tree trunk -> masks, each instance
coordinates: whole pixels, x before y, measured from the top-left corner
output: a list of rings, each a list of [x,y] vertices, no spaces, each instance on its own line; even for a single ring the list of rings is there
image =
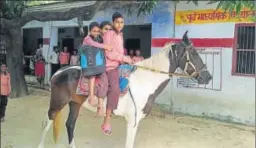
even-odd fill
[[[28,95],[28,91],[27,86],[24,75],[23,67],[22,40],[21,29],[19,26],[18,28],[14,28],[8,29],[8,34],[5,35],[7,54],[7,61],[8,69],[10,73],[11,77],[11,83],[12,89],[10,98],[15,98],[24,96]]]

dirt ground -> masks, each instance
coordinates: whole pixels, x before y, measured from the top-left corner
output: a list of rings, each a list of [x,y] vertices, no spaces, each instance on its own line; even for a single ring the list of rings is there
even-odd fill
[[[156,116],[151,116],[144,119],[141,123],[137,135],[135,147],[138,148],[255,148],[255,128],[219,122],[212,120],[197,118],[186,116],[178,116],[168,115],[164,118],[160,118]],[[35,148],[39,142],[42,122],[47,111],[49,100],[48,93],[36,90],[32,95],[18,99],[10,99],[7,110],[6,121],[1,126],[1,148]],[[125,143],[125,121],[121,118],[113,118],[113,132],[112,136],[106,136],[101,133],[100,126],[102,119],[94,117],[95,114],[83,109],[79,117],[75,131],[76,144],[78,148],[123,148]],[[68,146],[66,130],[63,123],[62,135],[59,146],[60,148]],[[48,136],[45,142],[45,148],[51,148],[55,147],[52,137],[52,129],[49,130]],[[65,113],[67,113],[67,109],[66,107]]]

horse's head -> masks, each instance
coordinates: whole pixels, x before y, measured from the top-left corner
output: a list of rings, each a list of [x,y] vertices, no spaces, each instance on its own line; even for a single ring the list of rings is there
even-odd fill
[[[169,59],[170,63],[169,72],[174,72],[178,67],[182,69],[185,72],[190,75],[198,81],[198,84],[208,84],[212,77],[208,70],[207,69],[206,65],[203,62],[201,58],[197,52],[195,48],[192,44],[187,35],[188,31],[186,31],[181,42],[177,43],[173,45],[172,46],[171,50],[169,50]]]

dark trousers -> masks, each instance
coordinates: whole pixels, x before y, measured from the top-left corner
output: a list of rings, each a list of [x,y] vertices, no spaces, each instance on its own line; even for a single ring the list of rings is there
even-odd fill
[[[8,101],[8,97],[6,96],[1,95],[0,98],[0,118],[5,117],[6,108]]]
[[[109,88],[108,86],[107,99],[107,109],[113,109],[111,110],[117,109],[117,104],[118,106],[120,92],[119,83],[119,74],[118,69],[112,69],[114,70],[110,70],[106,72],[108,80],[108,84]]]
[[[59,64],[51,64],[51,69],[52,73],[51,71],[51,76],[53,76],[55,72],[59,69]]]

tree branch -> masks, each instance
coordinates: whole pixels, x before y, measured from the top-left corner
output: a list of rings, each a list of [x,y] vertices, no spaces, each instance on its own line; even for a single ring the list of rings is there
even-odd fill
[[[87,6],[75,8],[73,8],[65,12],[44,12],[46,11],[35,12],[29,13],[24,16],[20,19],[19,24],[21,26],[23,26],[28,22],[32,20],[43,21],[41,22],[48,21],[54,21],[63,20],[63,21],[72,19],[82,15],[85,20],[90,20],[95,14],[106,2],[107,1],[98,1],[93,5]]]
[[[5,28],[12,28],[21,27],[25,25],[27,23],[33,20],[41,21],[43,22],[47,21],[70,20],[79,16],[83,16],[83,19],[86,20],[90,20],[95,14],[95,13],[101,9],[103,5],[105,5],[107,1],[98,1],[93,5],[75,8],[73,8],[65,12],[55,12],[49,11],[51,12],[41,11],[28,13],[19,19],[13,20],[1,19],[2,27]]]

